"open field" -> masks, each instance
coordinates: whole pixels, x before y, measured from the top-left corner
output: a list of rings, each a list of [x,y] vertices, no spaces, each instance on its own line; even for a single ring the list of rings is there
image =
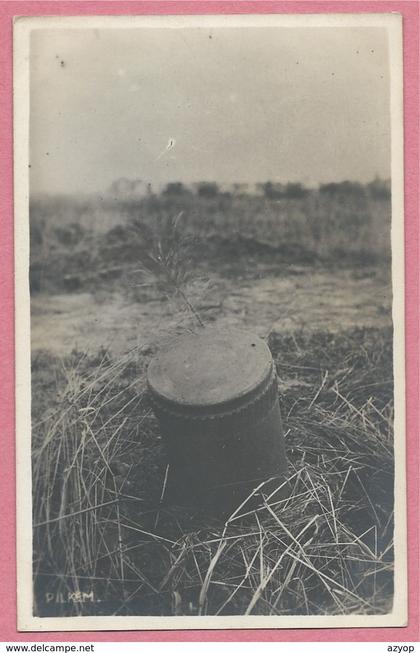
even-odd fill
[[[390,325],[391,296],[386,278],[375,270],[356,271],[352,270],[326,270],[312,271],[301,267],[283,276],[268,275],[254,279],[235,279],[214,274],[211,289],[207,289],[205,297],[197,300],[197,308],[208,322],[229,326],[246,326],[253,329],[258,335],[267,336],[272,330],[279,333],[310,330],[335,332],[360,326],[379,327]],[[87,292],[80,293],[40,294],[32,299],[32,344],[34,349],[46,349],[63,356],[75,347],[82,351],[94,352],[99,345],[109,347],[112,352],[120,354],[137,345],[149,346],[176,329],[183,316],[155,292],[145,303],[134,301],[123,294],[114,291],[106,294]],[[48,331],[44,328],[48,320]]]
[[[329,194],[311,191],[300,198],[204,196],[151,196],[137,202],[95,201],[95,205],[46,199],[32,205],[31,229],[34,557],[35,614],[41,615],[110,614],[162,615],[297,614],[373,614],[389,612],[393,602],[393,393],[390,264],[390,201],[364,192]],[[174,506],[165,494],[167,467],[163,443],[145,391],[145,368],[161,343],[183,328],[199,328],[197,318],[205,323],[248,327],[267,339],[277,366],[279,394],[289,460],[291,496],[286,500],[258,488],[258,505],[222,519]]]
[[[135,200],[104,198],[37,198],[31,202],[31,287],[34,293],[109,289],[116,286],[119,291],[135,282],[132,275],[155,242],[168,236],[168,220],[179,219],[179,231],[194,242],[188,254],[195,269],[212,274],[221,268],[235,278],[245,275],[258,276],[257,266],[263,263],[271,266],[277,275],[285,272],[290,265],[300,265],[336,268],[375,265],[390,261],[390,229],[391,213],[390,198],[362,188],[349,192],[346,188],[333,192],[308,191],[303,198],[284,198],[276,199],[252,196],[233,196],[220,193],[208,198],[190,194],[150,196]]]

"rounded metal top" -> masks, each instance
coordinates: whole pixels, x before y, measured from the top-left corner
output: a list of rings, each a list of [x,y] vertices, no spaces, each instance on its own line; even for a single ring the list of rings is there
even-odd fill
[[[215,327],[205,327],[194,333],[189,333],[177,338],[154,358],[150,364],[147,372],[149,388],[155,396],[180,407],[209,407],[229,403],[255,393],[271,374],[273,362],[270,350],[264,341],[257,336],[238,330],[222,330]]]

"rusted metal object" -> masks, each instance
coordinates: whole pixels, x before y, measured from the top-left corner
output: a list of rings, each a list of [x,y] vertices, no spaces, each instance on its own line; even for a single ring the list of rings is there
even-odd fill
[[[287,463],[278,400],[276,371],[270,351],[263,340],[246,332],[207,327],[179,337],[157,355],[148,368],[148,385],[153,407],[166,443],[170,466],[170,475],[166,495],[169,502],[189,504],[193,503],[231,510],[237,506],[262,482],[274,476],[271,488],[280,486],[287,476]]]

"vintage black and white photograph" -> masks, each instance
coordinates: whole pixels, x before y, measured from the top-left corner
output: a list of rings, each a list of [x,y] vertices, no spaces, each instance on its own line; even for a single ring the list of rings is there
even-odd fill
[[[397,15],[349,15],[24,18],[15,20],[15,96],[17,419],[19,626],[22,630],[66,630],[158,628],[256,628],[403,625],[406,618],[404,428],[404,381],[401,18]]]

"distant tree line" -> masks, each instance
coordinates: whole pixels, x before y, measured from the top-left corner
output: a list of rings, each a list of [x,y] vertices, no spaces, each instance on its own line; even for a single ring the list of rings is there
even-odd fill
[[[269,181],[262,184],[258,184],[259,189],[262,190],[263,195],[269,199],[280,199],[284,198],[289,199],[301,199],[308,195],[311,191],[301,183],[289,183],[285,184],[275,183]]]
[[[375,199],[389,199],[391,194],[390,181],[377,178],[371,182],[364,184],[348,181],[321,184],[318,189],[312,189],[299,182],[290,182],[285,184],[269,181],[252,186],[245,184],[233,184],[230,190],[224,190],[215,182],[201,182],[188,186],[180,182],[174,182],[168,183],[161,193],[165,196],[176,196],[195,195],[199,197],[210,199],[222,196],[240,196],[257,194],[271,200],[290,199],[302,199],[312,193],[317,192],[324,196],[337,197],[371,197]]]
[[[210,181],[203,181],[189,185],[179,181],[170,182],[159,192],[153,191],[151,183],[137,179],[120,178],[114,181],[109,188],[109,194],[116,199],[131,197],[158,195],[174,198],[191,197],[196,196],[204,199],[259,196],[271,200],[299,200],[318,192],[321,196],[334,197],[389,199],[391,194],[391,188],[390,181],[377,178],[367,184],[351,181],[334,182],[322,184],[317,188],[308,188],[303,183],[297,182],[282,183],[270,181],[255,184],[235,183],[228,185]]]

